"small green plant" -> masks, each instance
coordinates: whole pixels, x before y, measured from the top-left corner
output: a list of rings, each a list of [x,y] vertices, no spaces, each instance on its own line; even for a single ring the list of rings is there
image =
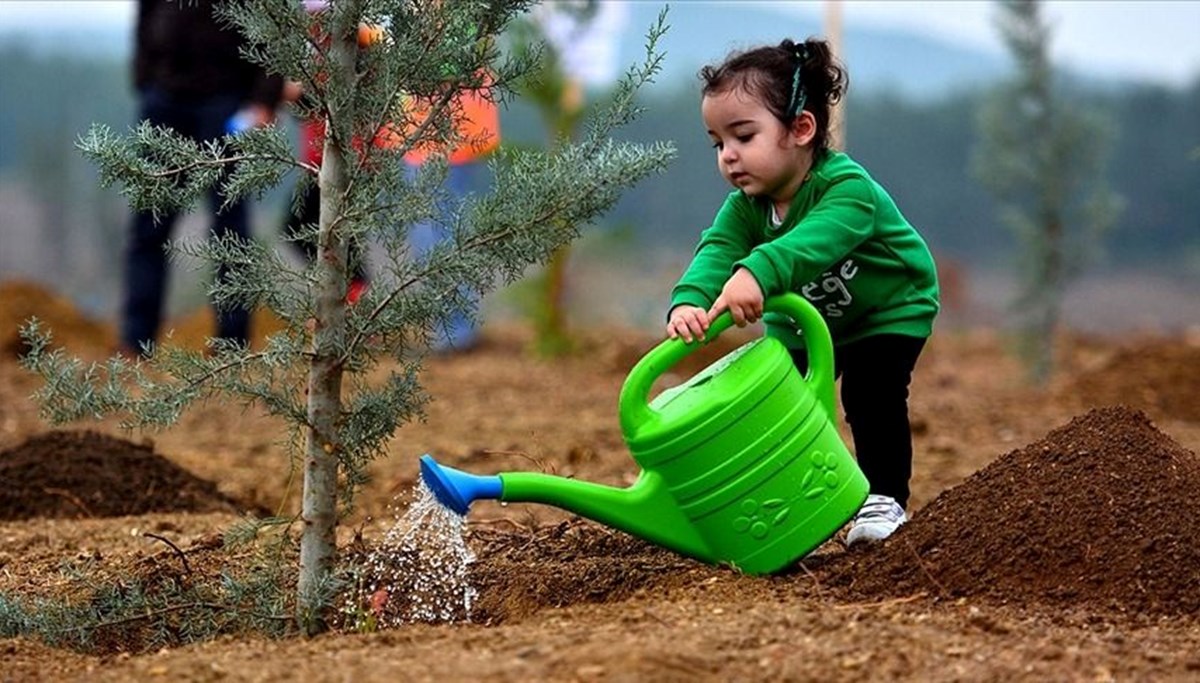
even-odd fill
[[[540,64],[536,77],[529,80],[521,95],[537,107],[547,132],[547,144],[552,147],[572,140],[584,117],[583,86],[568,74],[561,56],[551,44]],[[558,356],[571,352],[574,342],[567,328],[565,294],[567,287],[567,267],[570,256],[570,245],[563,245],[550,256],[545,267],[533,280],[536,296],[532,301],[530,318],[536,331],[535,350],[544,356]],[[589,0],[579,3],[550,1],[544,8],[570,18],[580,31],[597,16],[597,0]],[[539,22],[530,18],[517,23],[512,32],[516,50],[526,54],[548,43]]]

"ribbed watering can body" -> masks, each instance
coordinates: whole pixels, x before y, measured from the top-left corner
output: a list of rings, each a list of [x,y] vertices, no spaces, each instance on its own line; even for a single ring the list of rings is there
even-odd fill
[[[629,376],[621,396],[621,427],[634,459],[647,473],[654,473],[708,551],[698,559],[731,564],[749,574],[766,574],[786,568],[828,539],[853,516],[867,496],[868,483],[839,436],[835,423],[832,344],[820,314],[798,295],[784,295],[767,301],[767,309],[786,313],[796,321],[806,338],[810,369],[806,377],[797,371],[786,348],[777,339],[764,337],[745,344],[680,385],[646,401],[652,383],[696,347],[677,340],[663,343],[640,361]],[[708,335],[710,340],[731,324],[727,314],[714,323]]]

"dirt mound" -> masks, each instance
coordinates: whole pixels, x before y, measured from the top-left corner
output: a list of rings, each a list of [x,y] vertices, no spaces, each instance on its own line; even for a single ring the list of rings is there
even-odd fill
[[[578,604],[619,602],[643,591],[659,590],[695,580],[695,573],[719,571],[621,532],[610,530],[593,523],[577,520],[518,532],[476,528],[468,538],[479,559],[470,566],[470,582],[478,591],[478,600],[472,611],[471,622],[493,624],[519,619],[544,609]]]
[[[622,602],[641,592],[681,585],[695,579],[696,574],[719,571],[621,532],[578,518],[554,524],[526,526],[505,520],[501,529],[491,525],[469,529],[463,537],[476,559],[467,566],[466,583],[476,591],[467,614],[455,578],[443,576],[444,585],[429,581],[421,572],[436,574],[454,561],[439,553],[454,552],[436,542],[419,552],[413,547],[390,546],[382,562],[377,555],[381,548],[368,546],[358,539],[342,554],[345,562],[366,571],[360,579],[371,585],[382,583],[389,587],[370,595],[350,598],[396,624],[430,620],[494,625],[520,621],[543,610],[574,605]],[[388,594],[408,597],[389,604]]]
[[[18,331],[30,318],[35,317],[53,334],[54,344],[86,357],[104,357],[116,348],[117,336],[112,326],[89,318],[79,312],[69,300],[33,282],[12,280],[0,282],[0,358],[16,359],[26,351]],[[163,327],[161,341],[195,350],[203,350],[216,329],[215,316],[211,306],[203,306],[168,322]],[[284,329],[284,322],[268,310],[260,309],[253,313],[251,322],[252,346],[260,347],[266,336]]]
[[[68,300],[35,283],[14,280],[0,283],[0,358],[17,358],[26,351],[25,346],[19,335],[19,329],[32,317],[37,317],[44,327],[52,332],[55,344],[63,346],[77,352],[92,350],[106,351],[113,346],[115,338],[113,331],[107,326],[83,316]]]
[[[942,597],[979,596],[1019,605],[1036,602],[1101,611],[1162,614],[1196,614],[1200,609],[1200,576],[1191,569],[1200,565],[1200,542],[1193,531],[1200,514],[1200,459],[1155,428],[1143,413],[1123,406],[1093,410],[1022,449],[1007,454],[936,498],[879,551],[857,556],[852,572],[841,572],[856,593],[906,595],[923,592]]]
[[[1119,349],[1099,367],[1083,372],[1072,382],[1071,390],[1096,405],[1124,403],[1145,410],[1153,415],[1200,422],[1200,345],[1162,340]]]
[[[38,517],[59,518],[107,517],[159,512],[236,512],[241,508],[237,502],[221,493],[214,483],[197,478],[154,452],[153,447],[90,431],[52,431],[31,438],[21,444],[0,453],[0,520],[20,520]]]

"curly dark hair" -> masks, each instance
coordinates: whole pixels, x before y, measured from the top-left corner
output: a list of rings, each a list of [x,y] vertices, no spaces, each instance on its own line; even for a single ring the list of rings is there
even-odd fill
[[[778,46],[764,46],[731,54],[721,64],[704,66],[698,74],[703,82],[702,97],[738,89],[757,99],[783,123],[790,126],[800,111],[790,112],[798,97],[793,86],[798,64],[803,100],[802,110],[809,110],[816,120],[817,128],[813,147],[818,154],[828,150],[831,109],[843,96],[848,86],[848,72],[833,56],[826,40],[810,38],[801,44],[785,38]]]

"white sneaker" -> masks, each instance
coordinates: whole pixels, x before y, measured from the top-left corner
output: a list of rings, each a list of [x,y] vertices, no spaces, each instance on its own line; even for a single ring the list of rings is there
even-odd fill
[[[874,543],[887,538],[908,520],[904,510],[895,499],[889,496],[870,494],[852,522],[852,527],[847,536],[846,545],[851,546],[862,543]]]

